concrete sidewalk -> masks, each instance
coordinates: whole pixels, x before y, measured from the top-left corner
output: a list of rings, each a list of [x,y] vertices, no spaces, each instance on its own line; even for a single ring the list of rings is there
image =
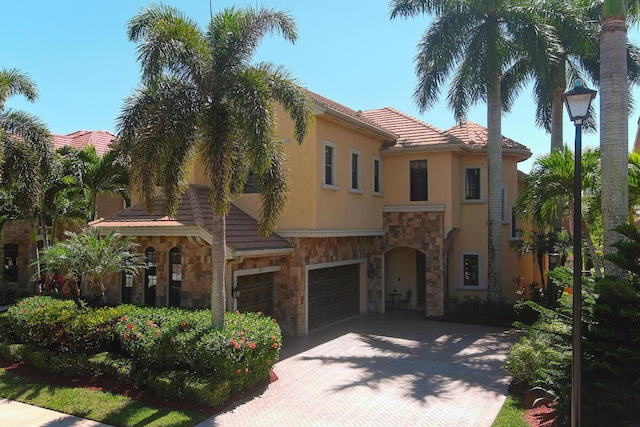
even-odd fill
[[[109,427],[107,425],[42,408],[22,403],[0,398],[0,425],[3,427],[39,427],[43,426],[52,427],[68,427],[72,426],[79,427]]]
[[[305,337],[284,339],[282,358],[273,368],[279,379],[257,395],[241,400],[198,426],[385,426],[461,426],[490,427],[506,398],[509,377],[501,367],[507,350],[517,339],[517,334],[509,329],[423,320],[404,313],[390,313],[386,315],[365,315]]]

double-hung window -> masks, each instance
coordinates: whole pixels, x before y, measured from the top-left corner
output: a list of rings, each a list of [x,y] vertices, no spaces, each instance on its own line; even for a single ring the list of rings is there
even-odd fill
[[[323,170],[324,174],[323,179],[323,187],[337,187],[336,176],[336,145],[333,143],[325,141],[323,144],[323,166],[324,166]]]
[[[362,190],[361,179],[361,154],[358,150],[352,149],[350,150],[351,158],[351,180],[350,191],[360,192]]]
[[[382,181],[381,183],[382,178],[381,159],[378,157],[374,156],[372,165],[373,169],[373,194],[382,194]]]
[[[410,201],[428,201],[428,183],[427,160],[417,160],[415,161],[410,161]]]
[[[481,189],[480,168],[476,167],[471,168],[465,168],[465,200],[481,200]]]
[[[478,288],[480,287],[480,255],[476,253],[462,253],[462,261],[463,287]]]

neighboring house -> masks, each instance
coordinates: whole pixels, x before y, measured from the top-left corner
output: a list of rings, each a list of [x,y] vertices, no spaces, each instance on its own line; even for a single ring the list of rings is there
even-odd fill
[[[32,236],[31,226],[25,221],[9,221],[3,226],[0,241],[0,254],[4,262],[4,273],[0,285],[0,302],[12,299],[17,296],[26,295],[35,291],[35,287],[31,281],[31,273],[28,268],[29,262],[35,253],[36,243],[40,248],[42,244],[42,236],[36,236],[35,242]],[[90,131],[82,130],[65,135],[53,135],[54,150],[66,146],[71,146],[80,149],[91,144],[96,148],[96,152],[101,155],[109,150],[109,144],[117,137],[106,131]],[[123,209],[125,205],[123,198],[101,194],[98,198],[98,216],[105,216],[110,215]]]
[[[276,317],[286,335],[300,335],[350,316],[368,312],[382,312],[404,300],[403,306],[423,310],[429,316],[443,315],[445,297],[468,295],[486,298],[487,244],[487,183],[486,128],[467,122],[443,132],[426,123],[391,108],[358,112],[310,92],[316,110],[312,134],[300,145],[294,143],[292,122],[282,113],[278,133],[286,144],[292,189],[287,209],[278,224],[276,234],[264,239],[258,236],[256,220],[260,202],[250,179],[242,197],[237,199],[227,217],[227,310],[259,310]],[[208,307],[210,299],[211,271],[212,212],[207,202],[207,184],[199,164],[195,164],[175,218],[166,218],[157,208],[152,216],[139,204],[92,223],[106,232],[115,229],[136,239],[147,258],[147,268],[137,276],[113,277],[106,290],[109,303],[130,302],[191,307]],[[517,163],[531,157],[528,148],[514,141],[503,137],[504,229],[502,272],[505,299],[516,300],[514,277],[519,276],[517,255],[508,244],[517,234],[510,207],[517,196]]]

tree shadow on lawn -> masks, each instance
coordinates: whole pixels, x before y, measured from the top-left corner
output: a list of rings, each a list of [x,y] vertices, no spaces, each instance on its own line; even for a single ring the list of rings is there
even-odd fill
[[[333,388],[335,392],[357,387],[376,389],[388,387],[394,382],[393,387],[403,387],[404,398],[410,398],[423,403],[432,398],[457,399],[463,392],[506,394],[508,384],[506,372],[500,367],[505,361],[504,354],[517,339],[517,332],[510,329],[424,320],[398,320],[394,325],[394,319],[374,319],[366,320],[364,328],[357,328],[351,332],[319,346],[302,355],[303,359],[309,361],[320,361],[328,368],[333,365],[339,370],[342,364],[357,373],[337,381]]]

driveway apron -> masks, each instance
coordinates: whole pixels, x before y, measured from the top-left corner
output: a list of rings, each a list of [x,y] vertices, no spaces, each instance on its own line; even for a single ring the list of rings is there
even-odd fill
[[[505,400],[509,378],[502,367],[507,349],[517,340],[517,333],[510,329],[425,320],[407,311],[363,315],[313,333],[305,337],[285,337],[280,360],[273,369],[279,379],[260,392],[237,402],[204,422],[198,426],[471,426],[477,427],[490,426]]]

